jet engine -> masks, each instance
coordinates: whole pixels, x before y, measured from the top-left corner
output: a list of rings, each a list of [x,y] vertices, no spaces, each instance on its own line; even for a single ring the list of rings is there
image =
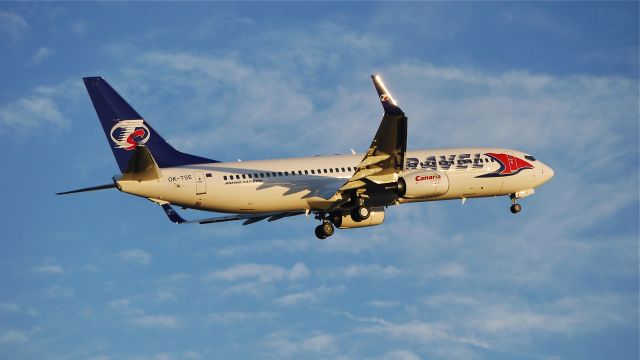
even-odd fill
[[[380,207],[371,209],[370,215],[367,219],[357,222],[352,219],[351,215],[347,213],[343,215],[339,214],[333,214],[331,220],[335,226],[341,229],[355,228],[371,226],[379,225],[384,222],[385,215],[384,208]]]
[[[447,176],[444,172],[433,171],[418,171],[405,174],[398,179],[397,189],[398,195],[404,198],[411,199],[427,198],[439,196],[445,194],[449,188],[449,181]]]

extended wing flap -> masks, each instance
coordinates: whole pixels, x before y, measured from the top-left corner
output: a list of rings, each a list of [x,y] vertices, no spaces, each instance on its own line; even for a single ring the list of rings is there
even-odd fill
[[[268,218],[269,222],[292,216],[304,214],[304,211],[284,212],[257,214],[237,214],[217,217],[192,220],[186,220],[176,212],[171,205],[167,203],[160,204],[169,220],[177,224],[190,223],[208,224],[231,221],[244,220],[243,225],[249,225],[263,220]]]

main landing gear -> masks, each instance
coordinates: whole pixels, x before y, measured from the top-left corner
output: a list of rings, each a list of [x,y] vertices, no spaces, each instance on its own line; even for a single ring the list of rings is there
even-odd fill
[[[315,234],[318,238],[322,240],[327,238],[334,234],[335,229],[333,225],[329,220],[325,219],[324,219],[322,224],[316,227],[315,230]]]
[[[516,202],[516,198],[515,194],[511,194],[510,197],[512,204],[510,208],[511,213],[515,214],[519,213],[522,209],[521,205],[517,203]]]
[[[354,221],[359,222],[365,220],[369,218],[371,212],[369,208],[363,205],[357,205],[359,206],[354,207],[351,212],[351,216]]]

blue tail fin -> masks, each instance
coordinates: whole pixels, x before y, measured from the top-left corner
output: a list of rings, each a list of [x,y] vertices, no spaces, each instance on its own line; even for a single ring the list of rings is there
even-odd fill
[[[207,158],[191,155],[178,151],[166,142],[102,77],[85,77],[83,80],[102,126],[113,152],[121,172],[125,171],[133,150],[138,144],[146,146],[160,168],[206,163],[219,162]]]

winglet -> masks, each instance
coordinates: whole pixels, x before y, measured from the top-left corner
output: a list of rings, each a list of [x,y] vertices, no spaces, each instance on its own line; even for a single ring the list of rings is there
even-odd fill
[[[391,115],[395,115],[404,116],[404,112],[400,109],[395,100],[385,86],[380,75],[376,74],[370,76],[372,79],[380,100],[382,104],[385,114]]]
[[[173,222],[177,224],[181,224],[187,221],[179,215],[169,204],[162,204],[161,206],[165,212],[168,218]]]

